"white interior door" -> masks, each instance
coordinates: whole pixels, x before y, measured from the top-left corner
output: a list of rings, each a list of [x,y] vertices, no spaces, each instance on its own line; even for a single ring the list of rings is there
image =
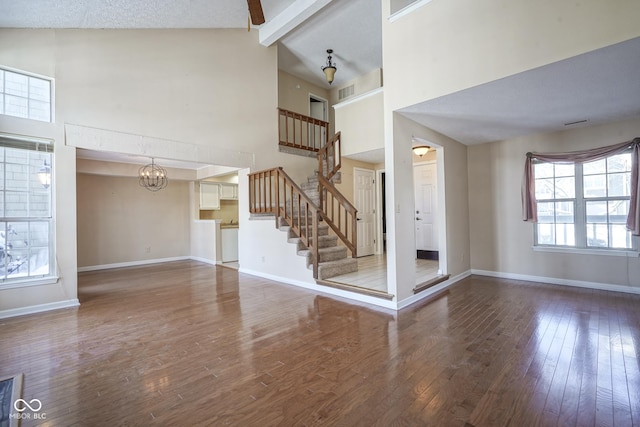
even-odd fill
[[[357,256],[363,256],[372,255],[375,251],[375,214],[375,183],[373,170],[354,168],[354,205],[357,210]]]
[[[415,222],[416,250],[438,251],[438,229],[437,206],[437,172],[436,163],[414,165],[415,213]]]

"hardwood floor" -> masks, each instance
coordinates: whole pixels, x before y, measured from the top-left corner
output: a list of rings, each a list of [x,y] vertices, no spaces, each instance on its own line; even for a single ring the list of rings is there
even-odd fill
[[[333,425],[348,426],[640,426],[640,296],[472,276],[456,284],[438,298],[394,313],[313,293],[309,291],[238,273],[234,270],[190,261],[181,261],[158,265],[83,273],[79,275],[81,308],[0,320],[0,377],[24,372],[23,400],[40,399],[46,420],[23,419],[22,425],[78,426],[151,425],[167,426],[222,425],[253,426]]]

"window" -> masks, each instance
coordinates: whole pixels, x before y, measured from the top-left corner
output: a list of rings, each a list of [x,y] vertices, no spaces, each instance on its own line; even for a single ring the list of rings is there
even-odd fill
[[[535,229],[535,245],[564,246],[582,248],[633,249],[632,233],[626,230],[626,220],[630,205],[631,183],[631,152],[611,156],[605,159],[579,164],[534,163],[535,193],[537,204],[538,222]]]
[[[51,80],[4,69],[0,69],[0,114],[48,122],[52,122],[52,99]]]
[[[51,201],[52,197],[51,184],[52,144],[14,138],[0,134],[0,286],[8,283],[52,276],[53,244],[52,236],[53,228]]]

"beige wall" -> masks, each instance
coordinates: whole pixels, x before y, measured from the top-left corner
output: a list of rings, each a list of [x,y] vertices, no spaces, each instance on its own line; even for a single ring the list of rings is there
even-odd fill
[[[472,269],[506,273],[618,285],[640,287],[640,261],[638,257],[591,255],[563,253],[533,252],[533,224],[521,221],[521,196],[520,190],[526,153],[530,151],[547,152],[570,151],[604,146],[626,141],[640,135],[640,120],[629,121],[554,133],[526,136],[510,140],[468,147],[471,263]]]
[[[5,132],[53,139],[55,143],[54,176],[54,201],[57,269],[61,280],[53,285],[0,290],[0,310],[20,310],[33,305],[59,303],[77,298],[77,234],[76,199],[81,205],[86,194],[76,196],[76,168],[75,147],[117,151],[124,147],[129,154],[159,157],[157,153],[174,153],[169,158],[198,162],[214,160],[228,166],[249,167],[254,170],[283,166],[292,177],[305,177],[315,164],[315,160],[279,153],[277,142],[277,47],[265,48],[258,43],[256,31],[235,30],[34,30],[0,29],[0,65],[55,78],[55,123],[49,125],[0,115],[0,127]],[[169,231],[152,243],[152,259],[169,254],[161,247],[164,241],[176,239]],[[114,262],[117,257],[110,255],[81,260],[83,265]],[[93,132],[65,134],[65,124]],[[187,254],[181,244],[170,253]],[[85,134],[97,138],[82,138]]]
[[[354,168],[359,168],[363,169],[376,170],[376,166],[377,165],[342,157],[341,178],[341,182],[334,185],[353,205],[354,202]]]
[[[279,69],[278,74],[278,107],[309,116],[309,95],[313,94],[329,101],[329,90],[306,81],[283,71]]]
[[[335,129],[341,133],[342,154],[347,155],[369,151],[384,148],[384,94],[381,90],[371,95],[349,100],[344,103],[335,106]]]
[[[96,266],[127,262],[190,256],[190,247],[189,186],[187,181],[172,180],[166,188],[157,192],[151,192],[139,186],[136,177],[112,177],[79,173],[77,177],[78,223],[78,267]]]
[[[442,266],[446,265],[444,272],[453,276],[465,273],[470,269],[469,238],[469,213],[467,167],[467,147],[447,137],[422,126],[398,114],[394,114],[393,143],[386,146],[386,180],[388,263],[391,267],[388,272],[388,283],[390,290],[401,301],[412,296],[415,283],[415,233],[414,222],[415,200],[413,181],[413,154],[411,149],[413,136],[429,141],[438,148],[442,163],[438,163],[439,173],[443,173],[445,193],[439,202],[444,201],[445,214],[441,224],[446,223],[446,248],[440,248]]]
[[[389,20],[389,1],[383,1],[383,64],[386,95],[391,111],[567,58],[639,36],[640,30],[637,19],[640,14],[640,3],[636,0],[621,0],[613,2],[594,0],[575,2],[564,1],[494,0],[462,0],[458,1],[433,1],[396,20]]]

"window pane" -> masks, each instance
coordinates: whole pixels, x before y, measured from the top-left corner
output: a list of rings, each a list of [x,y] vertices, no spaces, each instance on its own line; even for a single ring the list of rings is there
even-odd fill
[[[555,223],[555,215],[554,208],[555,204],[552,202],[548,202],[546,203],[538,203],[537,207],[538,209],[538,223]]]
[[[607,167],[609,173],[616,172],[626,172],[631,170],[631,164],[632,158],[631,153],[626,153],[618,155],[607,158]]]
[[[45,102],[31,100],[29,103],[29,111],[28,109],[29,118],[36,120],[45,121],[50,121],[50,104]]]
[[[555,229],[556,227],[556,244],[559,245],[571,246],[575,246],[575,233],[573,224],[556,224]]]
[[[555,181],[555,198],[558,199],[575,198],[575,177],[566,177],[564,178],[557,178]]]
[[[9,95],[5,95],[5,114],[11,116],[24,118],[28,118],[27,99]]]
[[[549,163],[538,163],[534,164],[534,176],[536,179],[541,178],[548,178],[553,177],[554,171],[553,164]]]
[[[537,223],[537,243],[545,245],[551,245],[555,244],[555,226],[552,224],[545,224]]]
[[[43,121],[51,122],[51,109],[52,103],[51,80],[29,76],[25,74],[4,70],[0,70],[0,114],[5,114],[11,116]]]
[[[630,200],[620,200],[618,201],[609,201],[608,205],[609,223],[615,223],[626,224],[628,214],[630,205]]]
[[[49,103],[50,101],[50,82],[46,80],[30,77],[29,80],[29,99],[34,100],[43,101]]]
[[[602,174],[596,175],[584,176],[583,182],[584,194],[584,198],[597,197],[606,197],[606,175]]]
[[[596,161],[584,163],[583,166],[583,175],[589,175],[602,173],[606,173],[606,163],[605,159]]]
[[[537,200],[553,199],[554,193],[554,178],[549,178],[547,179],[535,179],[535,196]]]
[[[24,98],[28,98],[28,77],[25,75],[15,73],[7,71],[5,71],[5,93],[11,95],[15,95]]]
[[[24,191],[28,190],[29,174],[29,167],[24,164],[6,164],[6,181],[5,185],[7,190],[20,190]]]
[[[597,201],[595,202],[586,202],[587,223],[607,223],[607,201]]]
[[[613,197],[630,196],[630,173],[616,173],[607,175],[608,179],[608,196]]]
[[[587,224],[587,247],[607,247],[608,243],[608,230],[607,224]]]
[[[569,223],[574,224],[574,202],[556,202],[555,205],[556,213],[555,211],[556,217],[556,223]]]
[[[575,174],[575,165],[573,164],[556,164],[555,167],[555,176],[557,177],[574,176]]]
[[[610,224],[611,248],[617,248],[628,249],[632,248],[631,237],[631,233],[626,229],[626,225],[620,224]]]

